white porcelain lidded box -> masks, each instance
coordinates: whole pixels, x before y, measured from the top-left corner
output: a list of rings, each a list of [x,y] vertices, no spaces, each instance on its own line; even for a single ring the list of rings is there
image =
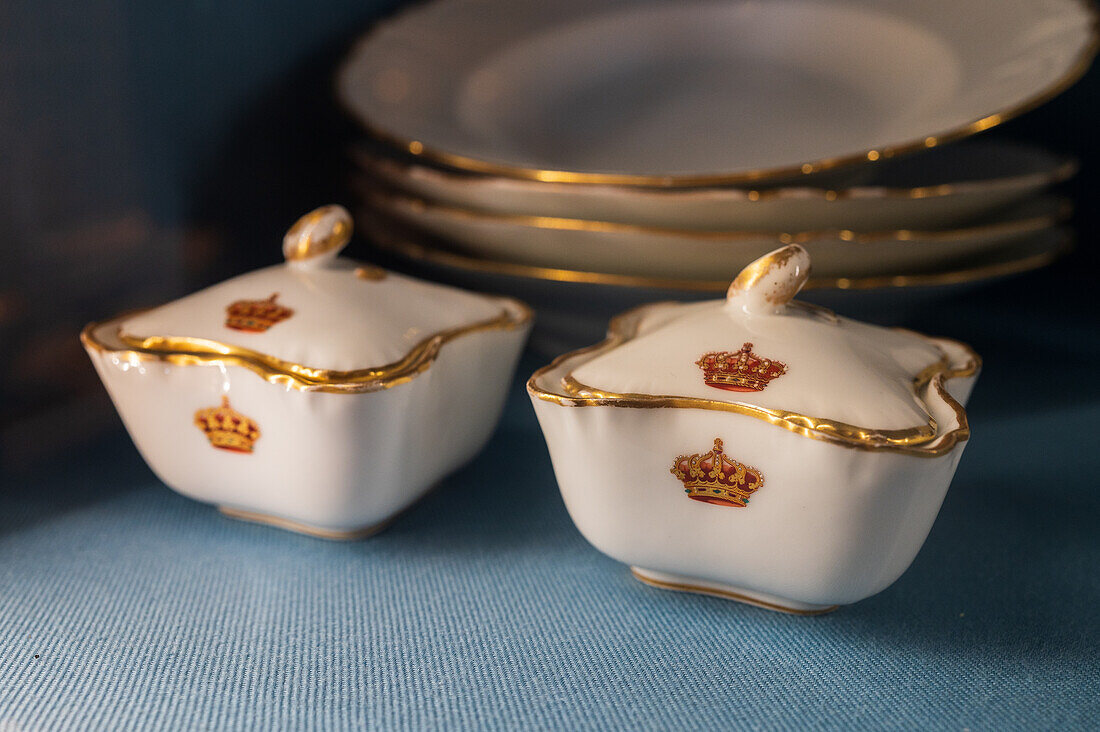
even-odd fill
[[[651,304],[614,318],[604,343],[565,355],[532,376],[528,386],[567,508],[580,531],[597,549],[629,565],[637,578],[659,587],[712,594],[795,613],[816,613],[863,599],[891,585],[910,564],[930,531],[969,435],[964,405],[978,374],[980,360],[970,348],[955,341],[859,323],[792,299],[809,275],[809,254],[795,244],[758,259],[739,274],[723,301]]]
[[[495,427],[532,318],[528,307],[512,299],[484,296],[411,278],[337,257],[351,236],[352,220],[342,207],[328,206],[305,215],[284,239],[285,263],[239,276],[161,307],[86,326],[81,339],[138,449],[159,477],[182,494],[217,505],[227,514],[330,538],[356,538],[374,532],[480,450]]]

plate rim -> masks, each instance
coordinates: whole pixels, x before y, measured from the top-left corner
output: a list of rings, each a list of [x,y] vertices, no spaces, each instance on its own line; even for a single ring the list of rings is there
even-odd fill
[[[1068,221],[1076,210],[1072,197],[1054,193],[1035,197],[1032,201],[1041,203],[1050,209],[1021,217],[996,218],[970,225],[936,229],[901,229],[858,231],[847,229],[823,229],[795,231],[753,230],[717,230],[683,229],[589,219],[521,214],[504,214],[431,201],[418,196],[385,190],[369,185],[353,187],[363,203],[387,216],[396,218],[411,226],[417,226],[400,213],[394,213],[396,206],[403,206],[414,212],[433,212],[450,220],[478,221],[527,229],[605,233],[620,235],[640,234],[701,241],[741,241],[761,239],[774,239],[777,246],[825,239],[838,240],[855,244],[887,244],[917,241],[959,241],[977,237],[1022,235],[1053,227]]]
[[[567,283],[699,292],[723,293],[728,289],[730,282],[608,273],[524,264],[503,260],[482,258],[451,251],[417,242],[408,236],[383,233],[387,228],[378,216],[365,212],[357,216],[364,224],[363,229],[371,247],[407,260],[483,274],[502,275],[521,279]],[[1034,232],[1035,237],[1048,233],[1053,241],[1046,250],[1008,258],[1002,261],[924,273],[892,274],[844,278],[810,278],[803,289],[868,290],[893,290],[909,288],[946,286],[978,282],[1033,271],[1051,264],[1072,252],[1076,246],[1076,235],[1069,226],[1061,226]]]
[[[429,0],[410,6],[402,6],[376,20],[351,46],[338,65],[331,80],[337,105],[371,138],[404,154],[455,170],[549,183],[590,184],[663,188],[686,188],[746,184],[789,179],[855,165],[871,163],[931,148],[968,137],[1000,125],[1050,101],[1075,84],[1088,70],[1100,49],[1100,0],[1070,0],[1080,7],[1086,21],[1088,38],[1064,73],[1042,89],[1014,104],[958,126],[913,139],[865,149],[857,152],[786,165],[740,171],[662,175],[588,172],[529,167],[496,162],[427,145],[420,141],[380,127],[370,120],[345,97],[342,81],[361,47],[370,43],[377,32],[409,10],[445,0]]]
[[[566,184],[554,182],[546,183],[490,174],[474,174],[430,166],[421,161],[402,159],[371,152],[356,143],[346,152],[357,172],[383,179],[431,179],[433,185],[471,187],[485,190],[499,185],[524,186],[516,191],[531,195],[578,194],[589,188],[644,199],[697,196],[729,197],[728,203],[744,204],[783,201],[797,202],[812,200],[828,203],[881,200],[920,200],[985,194],[1028,187],[1053,187],[1074,178],[1080,171],[1081,163],[1078,157],[1019,141],[1002,140],[1004,144],[1051,156],[1052,165],[1047,169],[982,179],[968,178],[942,183],[919,186],[899,186],[858,184],[850,186],[784,185],[759,189],[739,187],[689,187],[662,189],[643,187],[582,183]]]

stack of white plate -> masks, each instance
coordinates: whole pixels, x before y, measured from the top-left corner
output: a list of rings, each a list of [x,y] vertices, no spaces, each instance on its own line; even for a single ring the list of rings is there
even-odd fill
[[[1097,48],[1096,17],[1084,0],[559,0],[535,3],[500,0],[428,0],[377,24],[354,48],[337,76],[338,98],[368,134],[352,151],[353,193],[374,244],[400,258],[423,263],[440,276],[522,296],[540,290],[542,316],[565,313],[581,282],[596,303],[628,304],[662,290],[666,295],[720,292],[744,263],[787,242],[801,242],[814,255],[813,287],[844,290],[944,286],[1027,270],[1051,261],[1068,247],[1069,203],[1046,191],[1075,173],[1074,160],[1039,149],[996,141],[955,142],[1028,110],[1069,86],[1088,66]]]

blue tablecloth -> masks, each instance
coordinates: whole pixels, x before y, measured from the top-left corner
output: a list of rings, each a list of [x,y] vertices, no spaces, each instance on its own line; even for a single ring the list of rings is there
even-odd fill
[[[110,438],[42,469],[6,477],[0,493],[0,729],[393,727],[674,728],[873,728],[982,729],[1095,727],[1100,721],[1100,513],[1096,345],[1090,320],[1052,330],[1007,284],[998,298],[944,305],[936,331],[972,340],[988,360],[970,408],[975,434],[929,539],[912,567],[896,584],[876,597],[818,618],[793,617],[721,600],[651,589],[590,547],[573,528],[557,492],[546,449],[519,379],[497,436],[485,452],[382,534],[361,543],[334,543],[231,520],[171,492],[155,479],[119,428]],[[519,376],[540,364],[528,357]]]

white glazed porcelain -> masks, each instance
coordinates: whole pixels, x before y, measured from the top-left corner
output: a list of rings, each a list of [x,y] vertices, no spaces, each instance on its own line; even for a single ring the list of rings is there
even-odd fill
[[[851,187],[807,181],[798,186],[751,190],[741,188],[657,189],[624,186],[548,183],[498,176],[461,174],[372,154],[362,149],[353,150],[352,157],[361,170],[395,190],[450,207],[495,214],[583,219],[671,229],[723,231],[767,231],[933,229],[961,226],[1025,199],[1073,175],[1078,166],[1074,160],[1029,146],[1000,142],[974,141],[933,149],[923,154],[886,162],[870,169],[873,175]]]
[[[977,356],[962,343],[852,322],[821,308],[790,301],[808,275],[809,256],[794,244],[753,263],[736,278],[725,300],[690,304],[662,303],[637,308],[613,320],[606,342],[562,357],[530,378],[528,387],[568,510],[581,532],[597,549],[633,567],[637,577],[660,587],[710,593],[791,612],[814,613],[863,599],[889,586],[911,563],[931,527],[969,435],[964,406],[981,365]]]
[[[186,496],[218,505],[225,513],[331,538],[348,538],[370,534],[479,451],[493,430],[530,323],[530,311],[516,300],[479,295],[410,278],[336,257],[350,236],[351,219],[340,207],[326,207],[304,217],[288,234],[284,247],[287,263],[239,276],[159,308],[88,325],[81,339],[140,453],[164,482]]]
[[[482,291],[524,299],[538,314],[529,343],[543,355],[552,357],[601,339],[611,316],[654,300],[693,300],[716,296],[728,287],[728,281],[618,275],[577,269],[536,267],[498,259],[479,258],[450,251],[442,243],[401,230],[372,212],[362,212],[360,218],[377,254],[401,268],[433,280]],[[809,301],[879,323],[902,322],[925,311],[930,304],[982,287],[1001,278],[1028,272],[1051,264],[1073,248],[1074,235],[1066,226],[1041,230],[976,258],[945,262],[942,266],[890,271],[866,278],[828,278],[812,275],[806,286]]]
[[[546,181],[670,186],[749,182],[815,172],[845,163],[871,161],[926,148],[984,130],[1049,98],[1077,79],[1090,63],[1096,44],[1092,7],[1079,0],[768,0],[686,0],[676,3],[653,0],[559,0],[549,3],[496,0],[436,0],[412,6],[374,27],[351,53],[338,78],[338,97],[371,133],[404,151],[457,168]]]
[[[594,343],[604,336],[610,317],[645,303],[663,300],[696,300],[717,297],[729,283],[615,276],[583,271],[536,268],[467,257],[394,239],[392,247],[379,254],[393,257],[394,264],[431,279],[491,293],[521,297],[536,310],[537,318],[529,342],[531,349],[548,358]],[[835,280],[811,279],[812,290],[804,294],[807,300],[862,319],[885,324],[903,322],[921,315],[931,305],[966,294],[977,295],[978,290],[1002,279],[1049,265],[1072,249],[1072,232],[1063,228],[1046,230],[1013,244],[979,261],[963,262],[944,270],[898,273],[894,276]]]
[[[1070,203],[1054,197],[1025,202],[1000,219],[960,228],[928,231],[902,230],[857,233],[847,230],[790,232],[720,231],[686,231],[568,218],[509,216],[450,207],[374,189],[364,192],[372,207],[417,229],[449,242],[456,251],[488,259],[501,259],[527,265],[649,277],[713,279],[716,273],[731,271],[781,245],[794,242],[803,244],[814,256],[815,276],[829,278],[872,277],[894,272],[942,267],[961,259],[987,254],[1010,242],[1061,222],[1073,211]]]

